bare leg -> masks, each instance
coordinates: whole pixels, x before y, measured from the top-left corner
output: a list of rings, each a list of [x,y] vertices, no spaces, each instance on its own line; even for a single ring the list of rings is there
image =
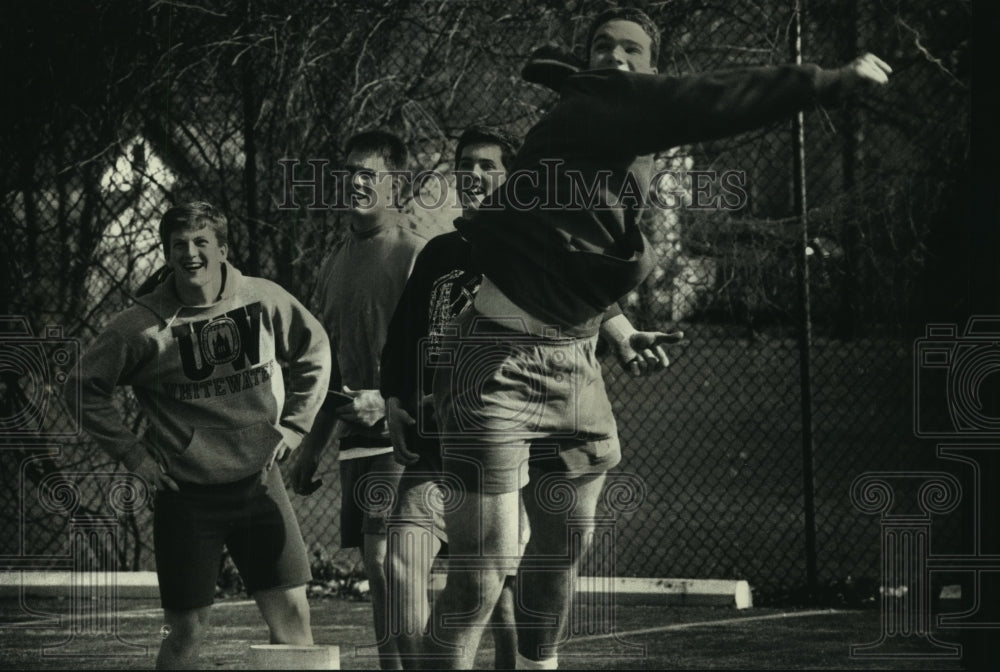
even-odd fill
[[[449,563],[448,580],[433,609],[431,636],[427,642],[428,666],[439,669],[472,669],[481,637],[500,594],[504,580],[512,563],[516,563],[519,552],[518,539],[518,491],[496,495],[472,493],[458,506],[446,514],[445,521],[449,537]]]
[[[389,604],[389,636],[395,640],[396,648],[404,668],[412,668],[422,649],[423,638],[429,619],[428,587],[433,562],[441,547],[441,541],[426,528],[410,524],[391,524],[388,533],[388,559],[390,599]]]
[[[531,527],[531,534],[517,578],[520,596],[516,603],[518,626],[518,649],[522,656],[534,661],[552,658],[564,637],[571,597],[570,593],[582,556],[587,552],[594,527],[594,516],[598,500],[605,481],[605,473],[561,481],[571,485],[575,493],[575,503],[569,511],[546,502],[546,497],[540,494],[540,480],[533,477],[523,491],[524,501]],[[544,571],[533,571],[532,558],[544,558],[545,567]],[[558,567],[563,571],[552,571]]]
[[[313,645],[310,618],[310,610],[306,594],[306,589],[303,585],[290,588],[279,588],[256,591],[253,596],[270,631],[270,643],[276,644]]]
[[[505,579],[501,593],[491,617],[490,623],[492,631],[495,649],[494,669],[515,669],[517,645],[517,633],[515,615],[515,575],[508,575]]]
[[[495,669],[516,669],[517,641],[518,643],[515,603],[517,596],[516,571],[508,574],[505,578],[501,595],[491,617],[491,621],[495,650],[494,665]],[[522,497],[519,497],[519,531],[518,538],[520,551],[523,556],[529,534],[530,527]]]
[[[198,659],[209,623],[210,606],[188,610],[164,610],[165,627],[170,630],[161,644],[156,662],[157,669],[198,669]]]
[[[381,669],[402,669],[394,639],[389,638],[388,623],[388,583],[386,571],[387,539],[385,535],[364,534],[363,561],[370,587],[373,611],[375,631]]]

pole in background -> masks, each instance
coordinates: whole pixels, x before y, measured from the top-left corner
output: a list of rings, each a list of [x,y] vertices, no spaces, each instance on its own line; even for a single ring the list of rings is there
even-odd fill
[[[802,432],[802,460],[806,569],[807,592],[813,597],[818,593],[817,573],[814,470],[813,457],[814,449],[810,362],[812,333],[808,259],[809,240],[806,192],[804,114],[800,111],[795,115],[792,126],[794,211],[799,220],[801,234],[797,250],[797,264],[799,272],[799,350]],[[793,14],[790,33],[790,49],[793,62],[798,65],[802,65],[802,26],[801,21],[802,5],[801,0],[793,0]]]

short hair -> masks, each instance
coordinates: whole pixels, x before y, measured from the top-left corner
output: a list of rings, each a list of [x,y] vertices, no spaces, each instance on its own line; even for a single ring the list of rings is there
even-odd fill
[[[347,141],[345,148],[345,155],[353,152],[372,153],[382,157],[389,170],[404,170],[407,166],[409,152],[404,142],[397,136],[389,132],[378,130],[372,130],[356,134]]]
[[[457,167],[460,161],[462,152],[466,146],[474,144],[491,144],[499,146],[501,150],[501,158],[506,169],[510,169],[519,147],[520,141],[515,135],[501,128],[487,125],[474,125],[465,129],[458,140],[455,152],[455,166]]]
[[[171,235],[178,231],[194,231],[208,227],[214,232],[218,243],[222,245],[228,245],[228,221],[224,214],[211,204],[201,201],[194,201],[188,203],[171,207],[162,215],[159,226],[159,234],[165,251],[168,250]]]
[[[588,59],[595,34],[600,27],[609,22],[615,20],[629,21],[638,24],[651,39],[650,54],[650,64],[656,66],[659,57],[660,43],[661,39],[660,30],[648,15],[640,9],[629,7],[613,7],[600,12],[590,25],[585,46]]]

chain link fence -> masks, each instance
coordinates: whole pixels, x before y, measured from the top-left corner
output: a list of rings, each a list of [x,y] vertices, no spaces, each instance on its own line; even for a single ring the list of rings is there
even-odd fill
[[[794,168],[794,129],[788,122],[720,141],[662,150],[657,165],[678,171],[678,181],[664,186],[682,206],[652,211],[644,224],[662,259],[657,271],[623,303],[637,327],[682,327],[689,343],[672,351],[673,367],[660,377],[631,380],[605,359],[607,382],[618,419],[625,456],[619,471],[641,476],[643,501],[619,508],[613,570],[620,576],[747,579],[765,601],[826,588],[843,593],[874,586],[879,570],[879,526],[851,504],[850,484],[866,470],[928,468],[934,446],[916,440],[913,429],[913,338],[957,296],[946,274],[948,228],[968,169],[971,10],[966,3],[940,0],[832,0],[806,3],[801,14],[801,60],[834,68],[869,50],[893,64],[892,85],[849,106],[808,111],[804,123],[804,183]],[[384,127],[409,143],[414,171],[436,170],[450,180],[455,139],[469,123],[490,123],[523,134],[555,100],[555,94],[519,78],[528,51],[553,40],[581,52],[589,21],[605,5],[587,0],[304,2],[290,10],[281,2],[102,2],[6,5],[1,48],[24,59],[4,58],[5,76],[23,87],[17,103],[3,111],[0,183],[4,313],[26,318],[11,327],[3,372],[3,495],[0,552],[8,566],[38,567],[66,557],[73,517],[108,515],[107,491],[91,474],[116,470],[94,443],[76,433],[77,418],[57,393],[59,375],[91,341],[163,261],[156,233],[157,216],[172,204],[196,198],[216,203],[231,216],[231,257],[243,271],[273,279],[306,301],[320,262],[344,226],[340,213],[322,206],[330,188],[322,172],[340,165],[345,140],[359,130]],[[665,31],[659,71],[677,75],[795,60],[793,0],[678,0],[641,4]],[[293,497],[308,544],[349,569],[359,562],[355,552],[338,550],[339,477],[332,456],[320,467],[325,486],[311,497]],[[151,513],[142,502],[127,510],[118,507],[118,568],[152,569]],[[411,204],[412,225],[430,235],[449,230],[456,210]],[[718,184],[699,193],[698,172],[732,176],[730,195],[744,193],[737,208],[720,207]],[[35,376],[8,353],[30,352],[46,366]],[[142,430],[133,400],[122,392],[121,409]],[[52,505],[66,479],[73,483],[71,499]],[[805,193],[805,215],[795,212],[795,193]]]

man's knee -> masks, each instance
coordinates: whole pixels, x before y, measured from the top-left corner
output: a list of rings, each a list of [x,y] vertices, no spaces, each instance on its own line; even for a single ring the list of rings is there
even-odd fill
[[[165,635],[164,644],[176,650],[188,650],[197,649],[204,641],[210,620],[210,607],[188,610],[164,610],[165,628]]]
[[[283,621],[290,624],[299,625],[308,628],[310,624],[311,614],[307,598],[303,595],[294,594],[289,595],[287,599],[282,601],[280,605],[280,615]]]
[[[551,473],[533,476],[531,490],[526,493],[526,510],[531,532],[528,544],[532,554],[570,557],[573,550],[585,550],[589,537],[595,526],[595,514],[605,479],[605,473],[583,475],[575,478]],[[573,507],[568,511],[563,500],[566,496],[565,487],[572,488]],[[558,496],[558,500],[548,500]]]
[[[430,567],[440,548],[440,543],[431,532],[420,527],[404,525],[390,527],[386,536],[387,567],[408,569],[415,571],[424,566]]]
[[[258,591],[254,596],[264,618],[270,629],[272,643],[285,644],[311,644],[311,618],[309,605],[304,586]]]
[[[444,590],[448,592],[453,600],[462,604],[462,608],[467,611],[482,610],[487,610],[491,613],[500,595],[507,571],[502,563],[479,560],[473,568],[458,568],[453,565],[449,567],[447,581]]]
[[[516,578],[512,575],[505,576],[500,595],[495,605],[491,620],[494,624],[505,625],[514,623],[515,617],[516,583]]]
[[[424,562],[402,555],[390,553],[385,564],[386,577],[387,583],[392,590],[404,592],[408,595],[427,589],[430,578],[430,563]]]
[[[367,577],[370,582],[377,582],[385,585],[386,579],[387,545],[386,536],[374,535],[365,535],[363,551],[363,563]]]

